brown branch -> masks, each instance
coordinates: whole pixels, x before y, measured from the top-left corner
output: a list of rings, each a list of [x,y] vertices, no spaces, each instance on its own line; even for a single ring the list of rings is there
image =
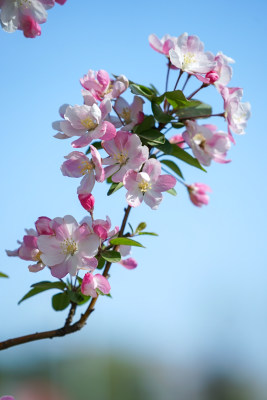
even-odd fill
[[[78,331],[83,328],[86,323],[88,318],[94,310],[94,307],[98,298],[98,294],[97,297],[91,299],[90,303],[84,314],[81,314],[80,318],[78,321],[71,325],[73,317],[75,313],[77,305],[72,303],[69,313],[64,326],[61,328],[54,330],[39,332],[7,340],[0,343],[0,351],[11,347],[30,342],[45,339],[57,337],[61,337],[74,332]],[[124,217],[121,226],[119,233],[119,236],[122,236],[124,231],[131,208],[129,205],[124,211],[125,211]],[[102,276],[107,276],[112,263],[109,262],[108,261],[105,268]],[[119,247],[116,245],[115,249]]]

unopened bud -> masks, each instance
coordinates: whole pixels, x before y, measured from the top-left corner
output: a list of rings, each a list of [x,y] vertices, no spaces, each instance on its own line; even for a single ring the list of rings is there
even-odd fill
[[[208,80],[209,78],[210,83],[212,84],[218,80],[219,78],[219,76],[217,72],[215,71],[209,71],[205,76]]]
[[[92,212],[94,208],[95,200],[92,194],[79,194],[78,197],[81,204],[83,208],[89,212]]]

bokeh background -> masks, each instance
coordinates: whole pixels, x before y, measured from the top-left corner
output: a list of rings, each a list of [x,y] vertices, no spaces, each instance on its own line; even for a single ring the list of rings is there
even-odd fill
[[[160,37],[167,33],[177,36],[186,31],[199,36],[207,49],[215,53],[220,50],[236,60],[231,86],[244,87],[244,100],[252,103],[252,116],[244,136],[236,137],[236,144],[229,153],[232,163],[225,165],[213,163],[207,174],[180,164],[188,183],[203,182],[211,186],[213,191],[209,206],[201,209],[193,206],[182,186],[177,186],[178,197],[166,195],[158,211],[153,211],[144,205],[133,211],[129,220],[133,226],[146,220],[149,230],[159,233],[159,237],[144,237],[145,250],[136,248],[133,253],[139,264],[137,270],[129,271],[115,264],[111,271],[112,299],[101,298],[86,327],[80,332],[64,338],[35,342],[3,351],[0,355],[0,395],[11,394],[18,400],[150,399],[159,400],[267,400],[267,348],[266,189],[266,80],[265,19],[267,8],[265,0],[191,2],[147,0],[102,2],[68,0],[63,7],[57,6],[49,12],[47,24],[42,25],[42,36],[33,40],[24,38],[20,31],[10,35],[1,30],[1,168],[2,174],[0,271],[7,273],[11,279],[0,279],[1,313],[1,339],[62,326],[67,312],[54,312],[51,306],[51,292],[46,292],[17,306],[18,300],[28,291],[31,283],[52,279],[46,270],[35,275],[28,272],[27,262],[6,256],[4,249],[16,249],[16,242],[40,215],[52,217],[73,214],[78,221],[85,215],[75,195],[78,180],[63,177],[59,168],[65,155],[71,151],[70,141],[54,140],[51,122],[58,119],[58,108],[62,103],[83,104],[78,79],[90,69],[104,69],[115,74],[124,74],[130,79],[147,85],[152,83],[163,92],[166,73],[165,58],[148,47],[148,35],[153,32]],[[106,199],[106,185],[97,184],[94,190],[96,201],[96,217],[103,218],[109,214],[114,226],[120,223],[125,202],[123,190]],[[223,102],[213,87],[199,93],[199,99],[212,104],[215,112],[222,112]],[[225,122],[217,119],[212,121],[225,130]],[[193,78],[187,94],[199,84]],[[171,82],[177,78],[173,72]]]

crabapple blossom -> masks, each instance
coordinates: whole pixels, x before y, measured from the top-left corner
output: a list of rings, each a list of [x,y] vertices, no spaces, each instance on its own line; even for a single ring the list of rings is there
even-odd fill
[[[207,185],[202,183],[197,183],[186,186],[187,187],[191,202],[198,207],[200,207],[203,205],[207,205],[209,201],[209,197],[206,192],[211,192],[211,188]]]
[[[175,144],[181,148],[184,148],[185,144],[183,136],[179,134],[175,134],[177,135],[172,136],[169,140],[170,143]]]
[[[52,124],[53,128],[59,131],[55,136],[56,138],[63,139],[75,136],[80,136],[80,138],[72,142],[72,146],[76,148],[84,147],[89,144],[95,139],[109,140],[116,136],[116,129],[109,121],[105,121],[105,117],[111,112],[112,106],[109,99],[104,99],[100,105],[100,107],[96,104],[89,106],[85,104],[81,106],[77,105],[73,106],[65,105],[60,108],[60,114],[64,114],[64,121],[57,121]]]
[[[39,217],[35,223],[36,230],[39,236],[40,235],[53,235],[54,232],[53,231],[50,225],[51,219],[47,217],[43,216],[41,217]]]
[[[216,132],[217,128],[213,125],[198,125],[196,121],[188,120],[186,123],[187,130],[182,135],[185,141],[192,149],[193,153],[200,163],[206,166],[210,165],[212,159],[219,163],[227,163],[231,161],[225,159],[227,152],[230,148],[231,144],[227,133],[221,132]]]
[[[139,206],[143,200],[150,207],[154,210],[157,209],[163,197],[162,192],[170,189],[174,187],[176,183],[176,179],[170,175],[161,175],[161,165],[159,161],[151,157],[143,166],[142,172],[137,172],[133,170],[129,170],[124,176],[123,181],[124,186],[128,191],[126,195],[126,199],[129,205],[133,207]]]
[[[112,237],[117,234],[119,230],[119,226],[115,226],[115,228],[111,230],[111,222],[110,218],[106,215],[106,220],[98,219],[94,219],[94,220],[89,216],[87,216],[82,219],[81,224],[86,224],[88,229],[91,233],[95,233],[100,239],[105,240]]]
[[[123,121],[125,125],[121,128],[124,131],[128,131],[132,130],[133,127],[142,122],[143,122],[144,117],[143,108],[144,101],[141,97],[137,96],[134,96],[133,104],[129,105],[126,100],[121,97],[116,100],[114,107],[115,110]]]
[[[138,135],[125,131],[119,131],[114,139],[106,142],[102,142],[102,146],[109,155],[109,157],[102,160],[103,165],[109,165],[105,169],[105,176],[106,178],[112,175],[113,182],[122,182],[125,174],[129,169],[135,170],[139,170],[142,164],[147,160],[149,155],[149,151],[147,146],[142,146],[142,143]]]
[[[86,224],[79,225],[75,219],[72,216],[68,215],[63,218],[56,218],[51,221],[51,227],[54,231],[54,235],[40,235],[37,241],[38,247],[41,252],[40,258],[43,263],[50,267],[52,275],[58,278],[62,278],[69,273],[73,276],[76,275],[78,269],[84,269],[91,270],[95,269],[97,265],[97,261],[94,256],[98,253],[98,249],[100,242],[98,236],[92,233]]]
[[[213,54],[209,52],[204,52],[204,45],[196,35],[189,36],[188,33],[184,33],[177,38],[177,42],[175,48],[170,49],[169,54],[171,63],[176,67],[190,74],[205,74],[214,69],[216,65],[215,58]]]
[[[245,134],[245,130],[247,121],[250,117],[251,111],[251,107],[249,102],[243,103],[240,101],[243,95],[243,89],[237,87],[233,88],[223,87],[225,86],[220,86],[219,89],[224,101],[225,118],[226,118],[228,125],[228,131],[231,139],[234,143],[231,132],[232,131],[237,134]]]
[[[104,294],[109,294],[111,288],[109,283],[108,281],[103,275],[99,274],[94,275],[90,273],[86,273],[83,279],[81,287],[81,291],[84,295],[93,297],[97,297],[97,289],[101,291]]]
[[[80,193],[78,196],[80,202],[83,208],[87,210],[89,212],[93,212],[95,201],[94,196],[91,194],[84,193]]]
[[[214,84],[218,89],[219,87],[220,86],[226,86],[229,82],[231,80],[232,74],[232,68],[227,64],[236,62],[231,58],[227,56],[225,56],[222,52],[218,52],[214,59],[216,63],[214,70],[208,72],[204,77],[200,75],[197,75],[197,78],[203,82],[207,84]]]
[[[177,41],[177,37],[173,37],[168,34],[164,35],[160,40],[155,34],[151,34],[148,39],[149,41],[149,43],[152,48],[153,49],[158,52],[165,55],[165,56],[169,57],[169,51],[175,47]]]
[[[15,400],[14,397],[10,396],[4,396],[0,398],[0,400]]]
[[[78,189],[78,194],[89,194],[91,193],[95,183],[95,179],[98,182],[103,182],[105,177],[104,172],[101,161],[101,157],[99,153],[95,147],[92,144],[90,147],[92,158],[91,160],[82,152],[75,151],[64,157],[68,159],[62,164],[61,169],[63,175],[66,176],[78,178],[79,177],[83,177],[80,185]]]
[[[114,99],[119,97],[129,86],[129,82],[127,78],[123,75],[118,76],[115,80],[110,80],[109,74],[105,70],[101,70],[97,71],[89,70],[87,75],[80,79],[80,82],[84,89],[90,92],[93,97],[97,100],[101,101],[105,98]]]

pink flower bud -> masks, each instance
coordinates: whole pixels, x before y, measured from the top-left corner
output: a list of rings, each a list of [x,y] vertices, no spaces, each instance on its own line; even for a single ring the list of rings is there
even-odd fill
[[[215,82],[219,79],[219,76],[217,72],[212,70],[213,71],[209,71],[205,76],[208,80],[209,79],[210,84],[213,84]]]
[[[78,197],[81,204],[83,208],[89,212],[93,211],[95,202],[95,200],[92,194],[79,194]]]
[[[195,206],[200,207],[203,205],[207,205],[209,201],[209,196],[205,193],[207,192],[211,192],[211,188],[207,185],[200,183],[197,183],[187,186],[188,191],[190,198],[190,199]]]
[[[41,35],[41,28],[39,24],[31,17],[29,16],[24,16],[22,22],[22,29],[25,37],[30,38],[34,38]]]

